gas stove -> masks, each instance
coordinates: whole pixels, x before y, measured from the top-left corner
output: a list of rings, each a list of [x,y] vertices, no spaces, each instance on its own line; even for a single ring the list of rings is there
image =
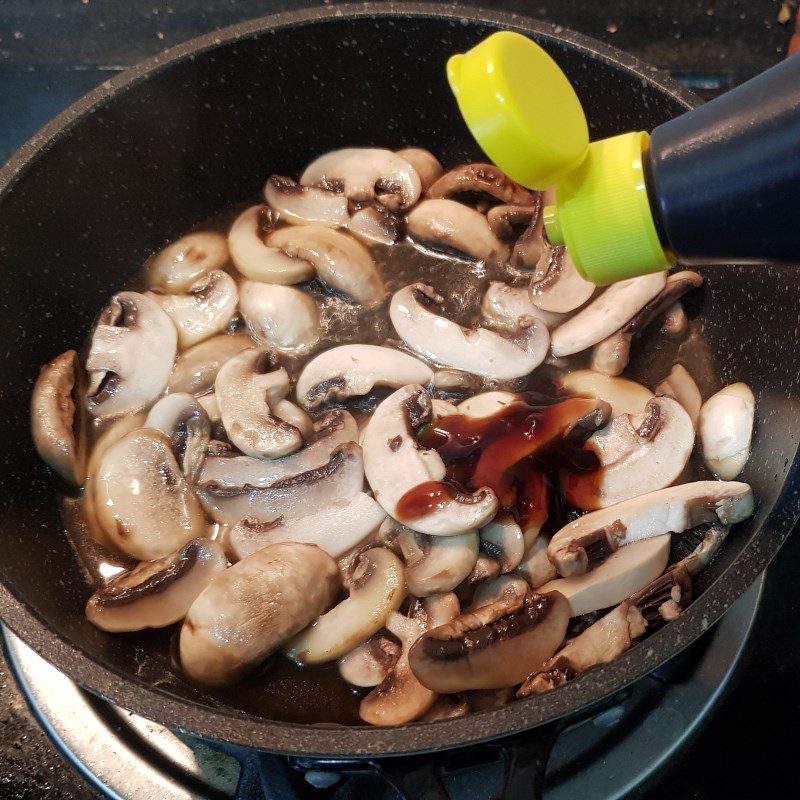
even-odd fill
[[[598,800],[617,800],[645,787],[688,745],[724,694],[749,639],[763,589],[763,576],[740,598],[718,625],[686,652],[656,672],[637,682],[621,697],[591,717],[565,730],[556,741],[548,766],[545,800],[570,800],[579,796]],[[216,744],[164,727],[127,712],[80,689],[5,628],[2,633],[10,669],[36,719],[65,758],[101,797],[125,800],[218,800],[225,798],[260,800],[262,796],[243,787],[237,796],[241,770],[239,760]],[[337,771],[334,765],[272,757],[264,773],[275,782],[275,800],[386,798],[392,797],[374,777]],[[502,784],[502,764],[498,761],[464,766],[445,775],[449,791],[458,800],[479,800],[496,796]]]

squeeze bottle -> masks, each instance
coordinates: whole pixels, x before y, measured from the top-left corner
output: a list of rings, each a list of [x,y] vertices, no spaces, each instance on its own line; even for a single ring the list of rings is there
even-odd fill
[[[553,59],[530,39],[513,32],[496,32],[465,53],[452,56],[447,65],[448,80],[467,125],[486,155],[514,180],[531,189],[556,188],[556,202],[543,210],[546,235],[552,244],[566,244],[577,269],[590,281],[601,285],[669,268],[675,264],[800,262],[800,53],[736,88],[647,132],[629,132],[590,143],[585,115],[573,87]]]

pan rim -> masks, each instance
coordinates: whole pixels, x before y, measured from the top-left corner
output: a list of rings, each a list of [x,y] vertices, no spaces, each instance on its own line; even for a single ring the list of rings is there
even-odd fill
[[[385,729],[363,726],[308,725],[268,720],[227,707],[213,708],[147,685],[129,674],[104,666],[48,626],[47,621],[23,603],[5,584],[0,584],[0,616],[15,634],[77,683],[104,698],[139,715],[205,738],[292,755],[347,757],[402,755],[477,744],[544,724],[598,702],[650,672],[703,633],[716,621],[767,565],[800,517],[800,501],[789,488],[800,472],[797,451],[779,497],[761,527],[763,535],[751,539],[725,571],[682,616],[680,624],[667,626],[648,639],[647,649],[638,648],[550,693],[464,718],[427,723],[416,723]],[[325,6],[261,17],[191,39],[115,75],[65,109],[24,143],[0,169],[0,202],[50,147],[96,109],[151,76],[193,56],[273,31],[343,19],[374,18],[459,19],[531,33],[558,46],[567,45],[636,76],[690,108],[699,100],[676,81],[634,57],[591,38],[551,24],[476,7],[437,6],[419,3],[361,3],[336,6]]]

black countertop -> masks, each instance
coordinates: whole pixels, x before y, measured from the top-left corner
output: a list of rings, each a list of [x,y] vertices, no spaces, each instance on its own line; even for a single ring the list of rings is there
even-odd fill
[[[166,47],[218,27],[272,12],[311,6],[320,3],[253,0],[176,0],[164,3],[136,0],[0,0],[0,151],[0,161],[60,109],[116,71]],[[769,570],[757,625],[743,664],[716,715],[680,760],[644,797],[651,800],[781,797],[799,796],[800,782],[793,759],[800,736],[796,717],[800,702],[800,636],[797,623],[796,563],[800,563],[800,536],[791,537]],[[691,1],[655,2],[651,0],[555,2],[502,0],[485,5],[550,21],[604,40],[672,73],[707,97],[748,78],[784,57],[791,31],[777,21],[781,5],[777,0]],[[0,654],[0,798],[42,798],[86,800],[94,796],[57,753],[28,710]]]

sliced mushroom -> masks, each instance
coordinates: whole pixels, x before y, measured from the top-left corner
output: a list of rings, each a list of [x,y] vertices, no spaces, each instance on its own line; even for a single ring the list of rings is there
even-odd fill
[[[462,603],[466,605],[474,600],[474,595],[480,585],[495,580],[500,574],[500,565],[496,560],[484,553],[480,552],[479,553],[474,566],[469,574],[460,585],[456,588],[456,594]]]
[[[468,163],[459,166],[445,173],[427,190],[428,197],[436,199],[445,198],[463,194],[475,195],[473,194],[487,195],[500,203],[524,206],[533,204],[536,198],[534,194],[512,180],[495,165],[484,163]]]
[[[327,506],[353,499],[363,488],[364,471],[360,446],[352,442],[339,445],[324,465],[274,482],[267,487],[256,487],[246,484],[238,486],[226,486],[212,482],[202,484],[198,492],[201,501],[206,510],[216,522],[232,525],[248,517],[260,522],[271,523],[282,517],[288,520],[298,520],[315,510],[323,509]]]
[[[625,601],[565,645],[559,652],[528,677],[517,692],[517,697],[521,698],[540,693],[562,685],[593,666],[610,662],[630,648],[634,641],[645,633],[647,623],[638,608],[629,601]]]
[[[434,388],[443,392],[462,393],[472,393],[480,389],[483,382],[480,377],[468,372],[460,370],[444,368],[445,369],[438,369],[434,372],[432,384]]]
[[[241,486],[245,484],[256,487],[266,487],[281,479],[293,476],[324,465],[338,446],[346,442],[354,442],[358,437],[357,425],[352,416],[343,409],[332,409],[313,423],[314,430],[306,446],[292,454],[279,459],[268,460],[236,455],[231,452],[216,456],[207,456],[199,483],[217,483],[224,486]]]
[[[493,416],[511,404],[520,400],[520,395],[506,391],[490,391],[480,393],[461,402],[457,407],[460,414],[473,418],[483,418]]]
[[[319,340],[321,333],[319,310],[316,302],[303,291],[287,286],[250,281],[243,281],[239,290],[239,307],[253,340],[283,350],[299,350],[308,348]]]
[[[238,271],[250,280],[287,285],[295,284],[313,278],[315,273],[314,266],[305,260],[291,257],[275,246],[266,244],[265,239],[274,228],[275,214],[267,205],[256,205],[247,209],[238,216],[232,225],[228,235],[228,246],[231,258]]]
[[[211,440],[215,443],[212,447],[212,441],[209,444],[206,455],[212,455],[216,454],[216,449],[220,447],[226,450],[228,441],[222,420],[216,395],[214,392],[195,398],[197,403],[204,411],[209,421]],[[205,457],[202,462],[205,463]]]
[[[314,434],[314,423],[307,413],[301,407],[284,398],[276,401],[272,404],[271,408],[273,415],[277,418],[299,430],[304,440],[307,441]]]
[[[467,696],[463,694],[454,694],[450,695],[441,695],[437,697],[433,704],[419,719],[426,722],[439,720],[460,718],[469,714],[471,709]]]
[[[666,378],[656,385],[655,390],[656,394],[672,398],[678,401],[689,415],[696,430],[699,422],[702,400],[700,391],[690,373],[681,364],[675,364]]]
[[[704,279],[698,273],[690,271],[682,271],[668,276],[664,288],[642,308],[619,330],[596,345],[593,351],[591,364],[592,368],[612,375],[619,375],[628,364],[631,344],[642,332],[649,325],[668,310],[675,301],[688,291],[702,285]]]
[[[669,486],[681,475],[692,452],[695,435],[694,427],[688,414],[677,401],[666,397],[653,397],[648,401],[642,414],[638,415],[625,414],[617,417],[607,426],[593,434],[587,441],[587,447],[596,453],[600,464],[600,473],[568,471],[562,473],[565,496],[569,502],[584,510],[602,508]]]
[[[419,384],[400,388],[378,405],[367,426],[364,437],[364,465],[367,478],[377,500],[391,516],[402,521],[415,531],[436,535],[452,535],[475,529],[493,517],[497,507],[497,498],[491,490],[482,488],[472,494],[464,494],[450,490],[441,482],[445,475],[444,463],[436,450],[421,448],[413,433],[432,419],[431,397]],[[415,492],[425,494],[431,498],[427,508],[413,512],[414,519],[406,519],[404,499]]]
[[[554,356],[561,357],[580,352],[610,336],[631,320],[646,304],[660,293],[666,284],[666,275],[662,272],[651,274],[618,282],[611,286],[577,314],[561,324],[553,333],[551,340],[551,350]]]
[[[200,279],[212,271],[221,269],[228,261],[228,246],[224,235],[214,231],[198,231],[189,234],[166,246],[149,261],[145,273],[145,280],[148,288],[160,290],[171,293],[181,293],[186,291]]]
[[[66,481],[77,486],[83,483],[86,473],[86,422],[83,418],[81,400],[76,404],[73,393],[79,393],[78,384],[82,374],[75,350],[69,350],[55,358],[41,369],[31,397],[31,420],[33,440],[40,457]]]
[[[548,545],[548,556],[560,574],[565,577],[583,574],[592,566],[599,564],[621,545],[671,532],[679,533],[705,522],[720,522],[727,525],[741,521],[752,515],[754,508],[754,498],[750,486],[741,482],[697,481],[655,491],[585,515],[567,525],[555,534]]]
[[[226,551],[232,560],[240,560],[270,544],[281,541],[290,541],[315,544],[333,557],[338,558],[367,539],[379,526],[386,517],[385,512],[370,496],[359,491],[354,495],[343,499],[334,498],[316,511],[295,507],[273,521],[265,522],[246,516],[227,531],[225,542]]]
[[[92,336],[86,367],[89,374],[88,407],[92,415],[103,418],[142,410],[160,395],[167,384],[174,361],[177,347],[177,332],[168,315],[151,298],[134,292],[120,292],[114,296],[100,315]]]
[[[539,592],[559,591],[570,604],[570,616],[575,617],[615,605],[652,582],[664,571],[669,557],[671,536],[667,533],[655,537],[635,542],[620,548],[594,569],[585,574],[551,580],[539,588]]]
[[[500,263],[506,259],[509,248],[492,233],[485,216],[474,209],[452,200],[442,199],[421,201],[406,217],[406,229],[413,242],[433,253],[453,257]]]
[[[558,577],[558,572],[548,556],[548,541],[542,537],[537,537],[525,552],[523,559],[514,571],[525,579],[532,589],[536,590],[550,581]]]
[[[507,380],[528,375],[541,364],[547,354],[549,335],[545,326],[533,317],[520,317],[516,332],[505,336],[484,328],[467,329],[437,313],[443,300],[431,287],[417,282],[400,290],[392,296],[389,313],[395,330],[413,350],[424,357],[441,364],[499,380]]]
[[[517,575],[503,574],[492,580],[480,583],[474,593],[469,610],[474,611],[481,607],[486,606],[510,596],[523,597],[528,594],[530,587],[526,580]]]
[[[237,310],[238,294],[236,283],[227,273],[220,270],[215,270],[202,277],[184,294],[161,294],[154,292],[148,292],[147,296],[157,302],[174,323],[178,336],[178,345],[182,350],[193,346],[225,330],[231,322]]]
[[[182,626],[179,645],[181,664],[190,678],[200,684],[218,686],[233,683],[254,670],[285,642],[330,608],[339,590],[339,575],[336,562],[316,546],[293,543],[279,543],[263,549],[217,575],[193,603]]]
[[[496,689],[512,686],[524,680],[531,670],[551,656],[563,640],[569,619],[569,606],[565,598],[556,592],[545,594],[529,594],[524,597],[508,596],[492,604],[461,615],[453,621],[426,633],[411,647],[409,663],[414,674],[423,686],[440,693],[449,693],[477,689]]]
[[[716,476],[724,480],[732,480],[740,473],[750,455],[755,413],[755,401],[752,391],[746,384],[739,382],[725,387],[706,401],[701,408],[699,422],[699,431],[702,444],[704,461]]]
[[[531,316],[537,318],[547,326],[551,331],[564,319],[564,315],[540,309],[531,302],[529,291],[527,287],[514,287],[499,281],[492,281],[483,297],[481,308],[483,317],[495,327],[513,330],[517,328],[520,317]]]
[[[405,578],[409,593],[417,597],[424,597],[443,592],[449,592],[457,586],[471,573],[478,555],[478,534],[473,530],[459,535],[443,537],[429,536],[417,533],[404,526],[397,539],[405,562]]]
[[[281,219],[293,224],[319,224],[334,227],[343,227],[347,225],[348,219],[347,200],[342,194],[325,189],[301,185],[290,178],[276,175],[272,175],[267,181],[264,187],[264,199],[279,214]]]
[[[372,203],[377,202],[393,212],[410,207],[417,201],[421,192],[421,181],[412,165],[402,157],[388,150],[373,148],[345,148],[328,153],[318,158],[307,167],[300,179],[301,184],[342,191],[349,201]]]
[[[86,618],[99,628],[111,632],[126,632],[165,627],[184,618],[193,602],[215,576],[227,568],[227,561],[219,543],[206,539],[193,539],[176,552],[155,561],[143,562],[130,571],[121,573],[110,579],[108,583],[93,593],[86,606]]]
[[[636,415],[644,412],[646,404],[653,397],[653,393],[643,385],[627,379],[611,376],[592,370],[576,370],[558,376],[557,381],[562,388],[576,395],[594,397],[606,402],[611,406],[613,418],[626,414]]]
[[[383,635],[377,635],[358,645],[339,660],[339,672],[342,678],[353,686],[362,687],[374,687],[381,683],[400,657],[401,649],[400,645]]]
[[[566,247],[561,244],[554,247],[546,246],[540,257],[530,284],[530,297],[533,305],[542,310],[562,314],[575,310],[585,304],[592,296],[596,288],[594,284],[583,277],[578,271]]]
[[[480,529],[480,549],[499,564],[501,573],[506,573],[516,568],[521,561],[524,554],[525,545],[521,528],[510,516],[500,516]]]
[[[275,248],[286,257],[308,264],[325,284],[360,303],[370,305],[378,303],[385,295],[385,287],[370,253],[361,243],[343,233],[319,225],[308,225],[299,227],[288,227],[276,230],[267,237],[266,244],[270,247]]]
[[[500,205],[490,208],[486,215],[489,226],[493,233],[500,239],[506,241],[513,240],[522,229],[523,231],[534,224],[541,212],[541,203],[537,201],[530,205]]]
[[[668,308],[665,314],[660,331],[663,334],[671,338],[675,338],[679,337],[685,333],[688,327],[688,320],[681,301],[677,300],[673,305]]]
[[[105,534],[115,547],[134,558],[145,560],[162,558],[180,548],[190,540],[206,535],[206,522],[196,495],[182,474],[173,454],[171,441],[157,430],[141,429],[132,431],[106,450],[98,467],[94,492],[97,519]]]
[[[252,346],[252,340],[245,334],[221,334],[204,341],[180,353],[175,362],[167,387],[168,392],[185,392],[198,396],[213,391],[216,376],[221,366],[243,350]]]
[[[438,398],[432,398],[431,402],[432,406],[432,421],[436,421],[444,417],[453,415],[458,413],[458,410],[456,406],[448,401]]]
[[[275,365],[273,353],[266,349],[251,348],[240,353],[228,361],[220,368],[215,383],[215,391],[225,429],[232,443],[247,455],[259,458],[278,458],[292,453],[303,445],[303,438],[298,428],[277,418],[272,407],[287,394],[289,389],[289,378],[284,368]]]
[[[315,357],[305,365],[297,381],[296,393],[299,401],[308,409],[313,409],[324,403],[367,394],[376,386],[387,386],[397,388],[410,384],[428,384],[433,378],[433,372],[425,363],[410,355],[391,348],[364,344],[336,346]]]
[[[375,243],[390,245],[395,243],[402,238],[404,231],[404,219],[400,215],[382,208],[377,208],[372,205],[353,212],[348,225],[348,231],[366,244]]]
[[[412,147],[396,151],[396,154],[409,163],[416,171],[420,179],[422,191],[426,191],[442,174],[443,170],[442,166],[436,157],[426,149]]]
[[[177,459],[185,476],[192,484],[196,482],[200,474],[211,435],[211,423],[205,411],[193,397],[186,393],[174,393],[162,398],[151,408],[143,427],[160,431],[170,439],[173,452]]]
[[[349,586],[349,596],[287,643],[284,649],[287,655],[298,664],[315,664],[337,659],[349,652],[355,645],[371,636],[383,627],[389,613],[397,610],[405,597],[405,588],[402,562],[389,550],[382,548],[372,548],[359,555]]]
[[[402,649],[399,659],[381,683],[360,702],[359,715],[363,721],[376,726],[386,726],[403,724],[419,718],[428,711],[436,700],[436,694],[422,685],[414,675],[409,665],[409,652],[414,644],[428,627],[441,624],[458,614],[458,604],[452,596],[441,597],[445,602],[437,602],[433,597],[412,606],[410,612],[413,616],[405,617],[396,612],[389,613],[386,623],[387,630],[399,639]]]

